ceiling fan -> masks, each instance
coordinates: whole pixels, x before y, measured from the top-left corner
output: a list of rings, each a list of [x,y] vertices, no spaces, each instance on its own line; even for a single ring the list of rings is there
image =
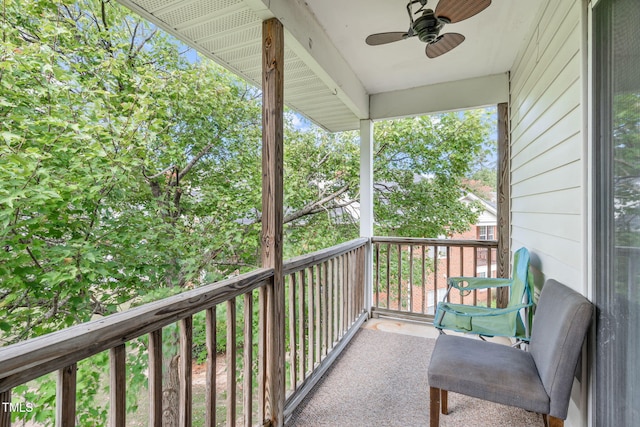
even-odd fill
[[[427,43],[425,51],[428,58],[435,58],[453,49],[462,43],[465,39],[464,35],[457,33],[447,33],[439,35],[445,24],[454,23],[467,19],[481,12],[491,4],[491,0],[439,0],[435,12],[431,9],[426,8],[427,0],[410,0],[406,7],[410,18],[410,26],[408,30],[403,32],[386,32],[369,35],[365,40],[368,45],[375,46],[398,41],[417,36],[423,42]],[[414,5],[420,5],[417,11],[413,13]],[[414,21],[414,15],[422,14]]]

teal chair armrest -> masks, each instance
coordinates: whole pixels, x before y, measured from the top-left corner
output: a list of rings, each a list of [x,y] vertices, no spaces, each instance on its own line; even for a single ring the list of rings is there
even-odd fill
[[[513,280],[509,278],[494,278],[472,277],[452,277],[448,279],[448,285],[459,290],[464,291],[479,289],[483,289],[508,286],[511,286]]]

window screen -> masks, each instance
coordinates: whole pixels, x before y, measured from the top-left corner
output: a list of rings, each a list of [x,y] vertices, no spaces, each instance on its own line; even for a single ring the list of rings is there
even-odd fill
[[[598,309],[596,349],[596,368],[594,408],[595,426],[640,426],[640,327],[640,3],[636,0],[600,0],[593,11],[594,23],[594,158],[596,212],[594,236],[596,302]]]

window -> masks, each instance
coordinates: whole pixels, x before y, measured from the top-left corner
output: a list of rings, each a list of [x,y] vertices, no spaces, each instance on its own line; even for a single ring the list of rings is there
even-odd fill
[[[495,240],[495,227],[493,226],[479,226],[478,229],[478,239],[481,240]]]
[[[600,0],[593,9],[594,33],[593,59],[594,103],[594,139],[593,156],[595,213],[594,252],[595,301],[598,308],[596,347],[596,369],[594,407],[594,426],[623,426],[640,425],[640,366],[637,362],[637,356],[640,352],[640,264],[640,72],[640,9],[637,0]]]

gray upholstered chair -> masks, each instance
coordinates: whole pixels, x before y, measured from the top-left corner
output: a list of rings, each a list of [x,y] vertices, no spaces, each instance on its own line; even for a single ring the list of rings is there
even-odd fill
[[[447,390],[458,393],[543,414],[546,425],[562,427],[567,415],[571,389],[577,364],[593,313],[593,306],[585,297],[554,280],[548,280],[543,287],[534,318],[531,339],[528,351],[524,351],[504,345],[452,335],[439,335],[430,362],[428,373],[430,389],[430,427],[438,427],[440,412],[447,414]]]

